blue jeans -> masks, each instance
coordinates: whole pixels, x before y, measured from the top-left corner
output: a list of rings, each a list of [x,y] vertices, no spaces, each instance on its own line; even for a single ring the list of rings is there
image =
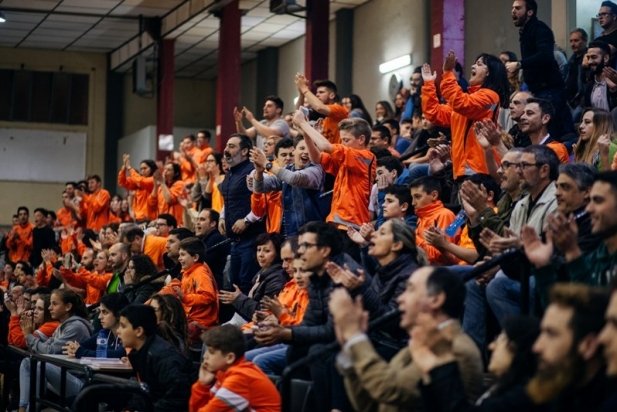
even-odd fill
[[[500,270],[495,277],[486,287],[486,298],[489,305],[501,326],[503,326],[503,321],[509,317],[520,315],[521,313],[520,301],[521,297],[521,285],[519,281],[509,278]],[[535,279],[533,276],[529,278],[529,295],[530,311],[534,306]]]
[[[477,284],[474,278],[466,282],[466,295],[465,300],[463,321],[462,326],[465,333],[469,335],[482,352],[486,346],[487,303],[486,300],[486,286]]]
[[[267,375],[281,375],[287,364],[286,356],[288,347],[288,345],[280,343],[272,346],[263,347],[254,349],[247,352],[245,354],[246,359],[253,362],[257,366]]]
[[[256,254],[255,239],[244,239],[242,240],[233,242],[231,247],[230,256],[229,274],[232,284],[236,284],[244,294],[248,294],[252,285],[252,279],[258,271],[259,267],[256,261]]]

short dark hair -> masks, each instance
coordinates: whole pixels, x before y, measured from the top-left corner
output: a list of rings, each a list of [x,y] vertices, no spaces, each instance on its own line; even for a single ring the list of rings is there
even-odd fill
[[[335,256],[343,252],[343,246],[342,248],[343,239],[338,229],[331,224],[314,220],[313,222],[308,222],[299,229],[298,236],[307,233],[314,233],[316,236],[317,245],[320,246],[330,247],[331,251],[330,256]]]
[[[22,265],[22,269],[26,275],[32,275],[34,274],[33,269],[31,265],[28,261],[20,260],[15,263],[15,265],[20,264]]]
[[[127,298],[123,293],[113,293],[104,295],[101,299],[99,303],[104,305],[113,313],[114,317],[119,318],[121,310],[125,308],[130,303]]]
[[[36,214],[38,212],[42,214],[44,216],[46,216],[48,211],[44,208],[38,207],[34,209],[33,214]]]
[[[609,55],[610,57],[611,51],[610,47],[607,42],[599,40],[593,40],[595,41],[591,41],[588,45],[588,49],[595,48],[601,49],[604,55]]]
[[[280,149],[294,148],[294,143],[292,139],[288,138],[284,138],[280,140],[276,143],[274,151],[276,157],[278,155]]]
[[[336,94],[338,93],[336,84],[333,82],[329,80],[317,80],[313,82],[313,86],[315,89],[320,87],[324,87]]]
[[[501,190],[500,185],[489,175],[480,173],[476,173],[478,174],[470,175],[467,179],[478,186],[483,185],[488,192],[492,192],[494,201],[496,204],[501,194]]]
[[[587,42],[588,40],[588,35],[586,31],[582,28],[576,28],[570,32],[570,34],[577,33],[579,33],[580,34],[583,41]]]
[[[197,261],[203,262],[205,258],[205,246],[199,238],[195,237],[192,237],[181,240],[179,248],[184,250],[192,256],[198,255]]]
[[[603,1],[600,7],[606,7],[610,8],[612,13],[617,15],[617,4],[611,1]]]
[[[194,232],[193,232],[186,228],[182,227],[178,228],[175,228],[171,230],[170,229],[169,235],[173,235],[177,237],[180,241],[187,238],[195,236]]]
[[[280,235],[276,233],[261,233],[255,238],[255,243],[256,247],[264,245],[271,241],[274,247],[276,253],[275,262],[280,262],[280,252],[282,239]]]
[[[396,130],[398,134],[400,131],[400,127],[399,122],[395,119],[386,119],[381,122],[382,125],[389,125],[391,128]]]
[[[580,163],[571,163],[567,164],[563,164],[559,166],[559,173],[567,176],[574,180],[579,190],[587,190],[591,188],[595,179],[596,174],[596,170],[588,164]]]
[[[410,185],[410,189],[419,188],[425,192],[429,193],[436,191],[439,197],[441,195],[442,188],[439,180],[431,176],[424,176],[413,180]]]
[[[97,181],[99,183],[103,182],[102,181],[100,176],[96,174],[92,174],[94,175],[89,175],[86,179],[86,181],[93,180]]]
[[[510,62],[514,62],[518,61],[518,57],[515,52],[507,50],[503,51],[502,51],[498,54],[504,54],[508,56],[509,63]]]
[[[29,215],[30,213],[29,208],[25,206],[19,206],[17,209],[17,214],[19,214],[19,212],[23,210],[24,211]]]
[[[390,145],[391,135],[389,129],[381,124],[372,127],[372,131],[376,132],[380,132],[382,140],[386,140]]]
[[[172,215],[171,214],[163,213],[164,214],[159,214],[157,217],[157,219],[161,219],[165,220],[166,224],[170,227],[176,228],[177,226],[177,222],[176,218]]]
[[[527,147],[523,151],[523,153],[529,153],[534,154],[536,163],[538,163],[540,166],[545,164],[549,166],[549,177],[551,181],[555,181],[558,178],[560,162],[559,159],[555,153],[550,147],[543,145],[532,145]]]
[[[268,101],[272,101],[275,105],[275,106],[283,111],[284,109],[284,103],[282,99],[280,97],[272,95],[269,95],[263,100]]]
[[[389,171],[396,170],[398,176],[400,176],[403,171],[404,167],[402,163],[396,158],[392,156],[386,156],[378,158],[377,163],[377,167],[385,167]]]
[[[392,156],[392,155],[388,149],[384,147],[380,147],[374,146],[370,148],[370,150],[374,155],[377,160],[378,160],[384,157],[388,157]]]
[[[234,133],[229,136],[229,138],[237,137],[240,141],[240,142],[239,146],[241,150],[246,149],[249,151],[253,148],[253,145],[251,140],[247,135],[238,133]]]
[[[445,298],[441,310],[451,318],[460,318],[463,314],[466,291],[466,287],[460,277],[444,267],[436,267],[428,277],[426,286],[428,295],[433,296],[444,292]]]
[[[394,196],[398,199],[400,204],[407,203],[408,205],[407,214],[411,213],[412,209],[412,199],[411,194],[409,188],[405,185],[398,185],[394,184],[387,187],[384,191],[385,194],[390,194]]]
[[[214,327],[205,332],[202,339],[206,346],[215,350],[219,350],[224,354],[233,353],[238,360],[245,354],[245,345],[242,331],[237,327],[230,324]]]
[[[534,16],[537,16],[537,12],[538,8],[537,2],[534,0],[522,0],[525,2],[526,6],[526,10],[528,10],[532,11]]]
[[[591,333],[596,334],[600,332],[604,325],[604,314],[610,298],[609,292],[607,289],[574,283],[558,283],[550,290],[550,304],[561,306],[569,307],[573,309],[573,316],[569,323],[574,335],[574,345],[578,344],[584,337]]]
[[[209,208],[205,208],[201,211],[205,210],[209,212],[210,220],[218,224],[218,223],[220,219],[220,213],[213,209]]]
[[[189,139],[193,142],[197,141],[196,140],[196,136],[192,134],[187,134],[189,135],[186,135],[181,139],[184,140],[188,138]]]
[[[132,242],[138,237],[139,237],[143,238],[145,235],[143,230],[139,227],[133,227],[124,233],[124,236],[128,242]]]
[[[203,134],[206,138],[208,140],[212,139],[211,138],[211,133],[207,130],[204,129],[197,131],[196,135]]]
[[[134,329],[142,327],[145,335],[148,337],[155,335],[157,332],[157,321],[156,314],[153,307],[145,304],[131,304],[120,310],[120,316],[127,319]]]
[[[594,183],[599,182],[606,183],[610,185],[614,195],[617,199],[617,171],[607,171],[599,173],[595,176]]]
[[[546,114],[550,116],[552,122],[555,117],[555,110],[554,106],[550,100],[539,98],[532,97],[527,100],[527,104],[531,104],[534,103],[538,105],[541,111],[541,114],[544,115]]]

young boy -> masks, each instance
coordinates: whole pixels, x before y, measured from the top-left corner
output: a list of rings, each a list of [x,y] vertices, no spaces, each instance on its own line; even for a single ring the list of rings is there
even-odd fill
[[[128,357],[139,381],[148,384],[154,407],[154,411],[185,411],[189,395],[190,375],[191,365],[190,361],[177,351],[173,345],[157,335],[157,320],[155,312],[151,306],[141,304],[126,306],[120,313],[118,336],[126,349],[131,349]]]
[[[429,176],[416,179],[411,183],[410,188],[413,206],[418,220],[416,230],[416,244],[424,250],[430,263],[434,265],[448,265],[456,263],[451,259],[449,255],[444,253],[436,247],[429,244],[425,238],[425,231],[430,231],[437,227],[443,231],[454,221],[455,217],[454,213],[445,207],[439,198],[441,190],[440,182],[436,179]],[[458,243],[455,239],[454,243]]]
[[[245,351],[243,333],[233,325],[224,325],[209,330],[204,334],[203,339],[207,347],[203,362],[199,372],[198,381],[193,385],[189,406],[190,412],[201,412],[219,410],[253,410],[261,412],[280,411],[280,396],[276,388],[267,376],[252,363],[245,360],[244,355]]]

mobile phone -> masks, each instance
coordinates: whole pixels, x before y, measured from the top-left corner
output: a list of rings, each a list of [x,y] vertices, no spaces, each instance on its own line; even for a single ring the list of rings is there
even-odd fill
[[[300,106],[299,110],[301,110],[304,115],[307,119],[309,118],[309,114],[310,112],[308,108],[304,106]]]

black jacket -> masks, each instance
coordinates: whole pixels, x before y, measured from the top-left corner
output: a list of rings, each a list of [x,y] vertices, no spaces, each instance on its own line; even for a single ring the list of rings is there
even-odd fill
[[[555,42],[553,33],[550,27],[533,15],[527,22],[520,32],[519,39],[521,51],[521,67],[523,71],[524,80],[531,92],[535,94],[542,90],[553,89],[564,89],[564,84],[563,79],[556,61],[554,57],[554,46]]]
[[[129,303],[134,304],[141,304],[146,302],[149,298],[160,290],[161,290],[164,285],[164,281],[161,279],[145,279],[138,283],[124,286],[122,292],[128,299]]]
[[[280,264],[276,264],[264,270],[260,270],[253,279],[253,285],[257,285],[253,292],[252,297],[242,294],[232,303],[234,308],[238,314],[248,321],[252,319],[253,314],[258,308],[261,300],[264,296],[275,297],[281,291],[288,279],[287,275]]]
[[[45,227],[39,228],[35,227],[32,232],[32,237],[33,241],[32,250],[30,257],[30,263],[33,268],[37,268],[41,264],[42,260],[41,254],[42,250],[46,249],[50,249],[57,250],[57,244],[55,235],[54,230],[47,226],[43,226]]]
[[[224,268],[226,264],[227,258],[230,252],[231,244],[229,241],[225,242],[226,238],[216,229],[215,229],[201,239],[206,249],[204,260],[211,270],[215,278],[219,290],[224,287]]]
[[[329,296],[333,288],[333,284],[327,272],[320,276],[314,273],[311,277],[307,290],[308,290],[309,302],[302,321],[300,325],[291,327],[292,331],[292,343],[295,345],[310,345],[316,343],[326,343],[334,340],[334,334],[333,321],[328,306]]]
[[[132,350],[128,356],[132,366],[139,380],[147,384],[154,406],[154,411],[187,411],[192,381],[190,361],[178,352],[174,346],[157,335],[148,338],[145,344],[138,350]]]
[[[548,408],[534,405],[526,393],[524,385],[520,384],[512,387],[497,395],[490,395],[483,400],[480,405],[473,405],[469,404],[459,372],[457,362],[452,362],[433,369],[430,373],[430,385],[419,384],[425,409],[429,411],[440,412],[515,412],[523,411],[530,412],[548,411]]]

